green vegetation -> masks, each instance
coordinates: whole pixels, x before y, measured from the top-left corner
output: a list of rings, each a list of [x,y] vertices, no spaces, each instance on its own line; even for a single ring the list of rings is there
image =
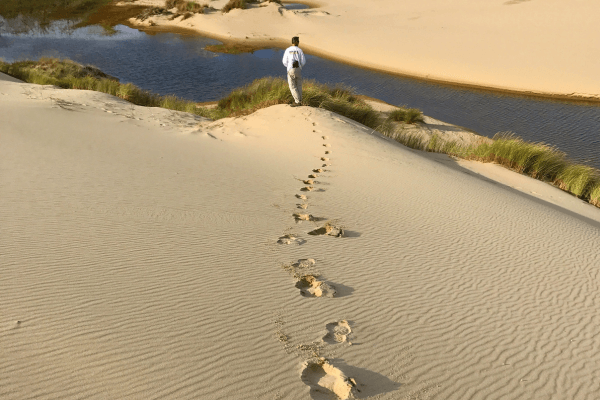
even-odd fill
[[[214,9],[207,4],[201,5],[193,1],[181,0],[165,0],[165,9],[171,9],[176,8],[179,13],[203,13],[207,10]]]
[[[237,8],[240,9],[246,9],[247,7],[247,3],[249,3],[245,0],[229,0],[229,2],[221,9],[223,13],[227,13],[233,9]]]
[[[423,122],[423,118],[422,113],[420,110],[413,108],[407,109],[400,109],[390,112],[389,118],[394,121],[404,122],[406,123],[413,124],[417,122]]]
[[[245,48],[241,48],[235,45],[229,45],[222,44],[218,45],[214,45],[206,46],[206,50],[213,52],[223,53],[228,54],[235,54],[233,55],[240,54],[246,52],[247,52]]]
[[[0,61],[0,71],[27,82],[45,85],[54,85],[61,88],[70,89],[92,90],[110,94],[121,98],[137,105],[152,107],[160,107],[187,112],[207,117],[212,117],[209,109],[196,107],[196,103],[171,95],[161,96],[139,88],[131,83],[121,84],[118,79],[105,74],[97,68],[89,66],[84,66],[70,60],[60,60],[53,58],[42,58],[38,61],[21,61],[10,64]]]
[[[241,9],[246,9],[248,4],[255,3],[267,3],[265,2],[271,3],[273,2],[282,5],[281,0],[230,0],[221,10],[224,14],[236,8]]]
[[[507,133],[499,133],[491,140],[482,139],[479,143],[465,145],[406,129],[404,124],[394,124],[395,117],[383,118],[369,105],[354,95],[350,89],[342,87],[332,87],[312,81],[304,81],[302,105],[326,109],[349,118],[378,131],[409,147],[420,150],[447,154],[466,159],[497,163],[518,172],[546,182],[600,207],[600,171],[591,167],[573,163],[567,159],[565,153],[543,143],[530,143]],[[196,103],[172,95],[162,96],[141,89],[130,83],[124,84],[94,67],[81,65],[70,60],[61,60],[50,58],[42,58],[38,61],[21,61],[10,64],[0,61],[0,71],[27,82],[76,89],[94,90],[110,94],[140,106],[160,107],[197,114],[214,120],[222,118],[247,115],[259,109],[278,104],[290,104],[293,99],[285,80],[271,77],[258,79],[246,86],[235,90],[220,100],[215,108],[198,107]]]
[[[294,101],[289,89],[287,82],[280,78],[269,77],[256,80],[245,87],[235,90],[218,102],[217,115],[221,116],[237,116],[249,114],[259,109],[278,104],[288,104]],[[379,114],[363,101],[354,96],[349,89],[340,87],[332,87],[312,81],[303,81],[303,105],[321,108],[338,113],[372,128],[378,127],[379,122]]]
[[[501,133],[495,136],[492,143],[483,142],[465,146],[452,141],[442,141],[436,134],[430,138],[414,133],[402,131],[398,132],[387,132],[388,136],[409,147],[420,150],[443,153],[465,159],[496,163],[517,172],[551,184],[582,199],[600,208],[600,171],[591,167],[574,163],[567,159],[566,154],[552,147],[542,143],[529,143],[511,134]]]

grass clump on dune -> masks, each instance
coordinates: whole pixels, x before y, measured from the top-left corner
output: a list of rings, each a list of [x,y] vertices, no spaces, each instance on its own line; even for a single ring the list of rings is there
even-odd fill
[[[227,13],[233,9],[237,8],[238,9],[246,9],[247,7],[247,1],[245,0],[229,0],[229,2],[220,10],[224,13]]]
[[[590,193],[590,203],[600,208],[600,179],[593,185],[592,185]]]
[[[423,116],[421,111],[415,108],[410,108],[408,109],[398,109],[393,111],[389,114],[389,118],[394,121],[400,122],[404,122],[409,124],[413,124],[417,122],[423,122]]]
[[[284,79],[269,77],[259,79],[242,88],[235,90],[219,101],[216,112],[220,116],[237,116],[249,114],[259,109],[278,104],[288,104],[294,101],[287,84]],[[351,90],[343,87],[331,87],[310,80],[303,82],[303,105],[321,108],[340,114],[372,128],[379,126],[379,114],[363,101],[352,94]]]
[[[566,154],[551,146],[541,143],[529,143],[510,133],[501,133],[496,135],[491,143],[485,142],[466,146],[453,141],[443,141],[436,135],[429,137],[415,132],[393,131],[387,131],[386,135],[409,147],[420,150],[447,154],[461,158],[479,161],[496,163],[514,171],[551,184],[600,208],[600,171],[592,167],[574,163],[567,159]]]
[[[0,61],[0,71],[29,83],[45,85],[52,85],[67,89],[91,90],[106,93],[123,99],[140,106],[159,107],[188,112],[210,118],[210,111],[204,108],[198,108],[194,102],[178,98],[172,95],[161,96],[139,88],[131,83],[124,84],[119,82],[117,78],[105,74],[97,68],[90,66],[84,66],[68,59],[60,60],[53,58],[42,58],[38,61],[21,61],[10,64]]]
[[[165,9],[171,9],[176,8],[179,13],[203,13],[207,10],[214,9],[207,4],[201,5],[193,1],[181,0],[165,0]]]

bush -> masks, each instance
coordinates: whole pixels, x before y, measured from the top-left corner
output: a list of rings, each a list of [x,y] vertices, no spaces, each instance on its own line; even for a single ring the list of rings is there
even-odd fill
[[[411,124],[418,122],[423,122],[423,118],[422,113],[419,109],[411,108],[409,109],[400,109],[392,111],[389,115],[389,118],[394,121],[403,122]]]
[[[168,9],[177,8],[178,13],[187,13],[183,15],[185,16],[189,13],[203,13],[207,10],[214,9],[207,4],[201,5],[193,1],[181,0],[165,0],[165,8]],[[189,18],[189,16],[186,17]]]
[[[590,203],[598,207],[600,207],[600,180],[598,180],[592,187],[590,193]]]
[[[233,9],[237,8],[240,9],[246,9],[247,7],[247,1],[245,0],[230,0],[222,9],[222,13],[227,13]]]

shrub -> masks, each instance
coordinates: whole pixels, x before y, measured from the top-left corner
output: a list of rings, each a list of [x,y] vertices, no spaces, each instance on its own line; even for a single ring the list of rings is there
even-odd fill
[[[598,207],[600,207],[600,180],[599,180],[591,187],[590,194],[590,200],[589,198],[590,203]]]
[[[186,13],[203,13],[207,10],[214,9],[207,4],[201,5],[193,1],[181,0],[165,0],[165,9],[169,9],[176,8],[179,13],[184,13],[184,19],[189,18]],[[176,17],[180,15],[176,15]]]
[[[407,109],[400,109],[392,111],[389,115],[389,118],[394,121],[403,122],[411,124],[418,122],[423,122],[423,118],[422,113],[420,110],[413,108]]]
[[[240,9],[246,9],[247,7],[247,1],[245,0],[229,0],[229,1],[222,9],[222,13],[227,13],[233,9],[237,8]]]
[[[592,190],[594,185],[598,182],[596,170],[588,166],[582,165],[571,164],[566,166],[559,172],[555,182],[554,183],[560,188],[575,195],[576,196],[582,198],[589,198],[589,195]]]

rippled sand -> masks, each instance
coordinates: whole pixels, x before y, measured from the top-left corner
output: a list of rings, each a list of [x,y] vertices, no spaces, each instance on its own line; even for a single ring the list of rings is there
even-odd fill
[[[63,90],[0,80],[0,192],[0,297],[0,397],[4,399],[54,398],[167,399],[318,399],[331,398],[426,399],[596,399],[600,389],[595,374],[600,366],[597,320],[600,211],[547,185],[540,189],[516,174],[408,149],[352,121],[323,110],[283,105],[263,109],[247,117],[212,122],[183,113],[134,106],[102,93]],[[309,179],[312,190],[302,191]]]

